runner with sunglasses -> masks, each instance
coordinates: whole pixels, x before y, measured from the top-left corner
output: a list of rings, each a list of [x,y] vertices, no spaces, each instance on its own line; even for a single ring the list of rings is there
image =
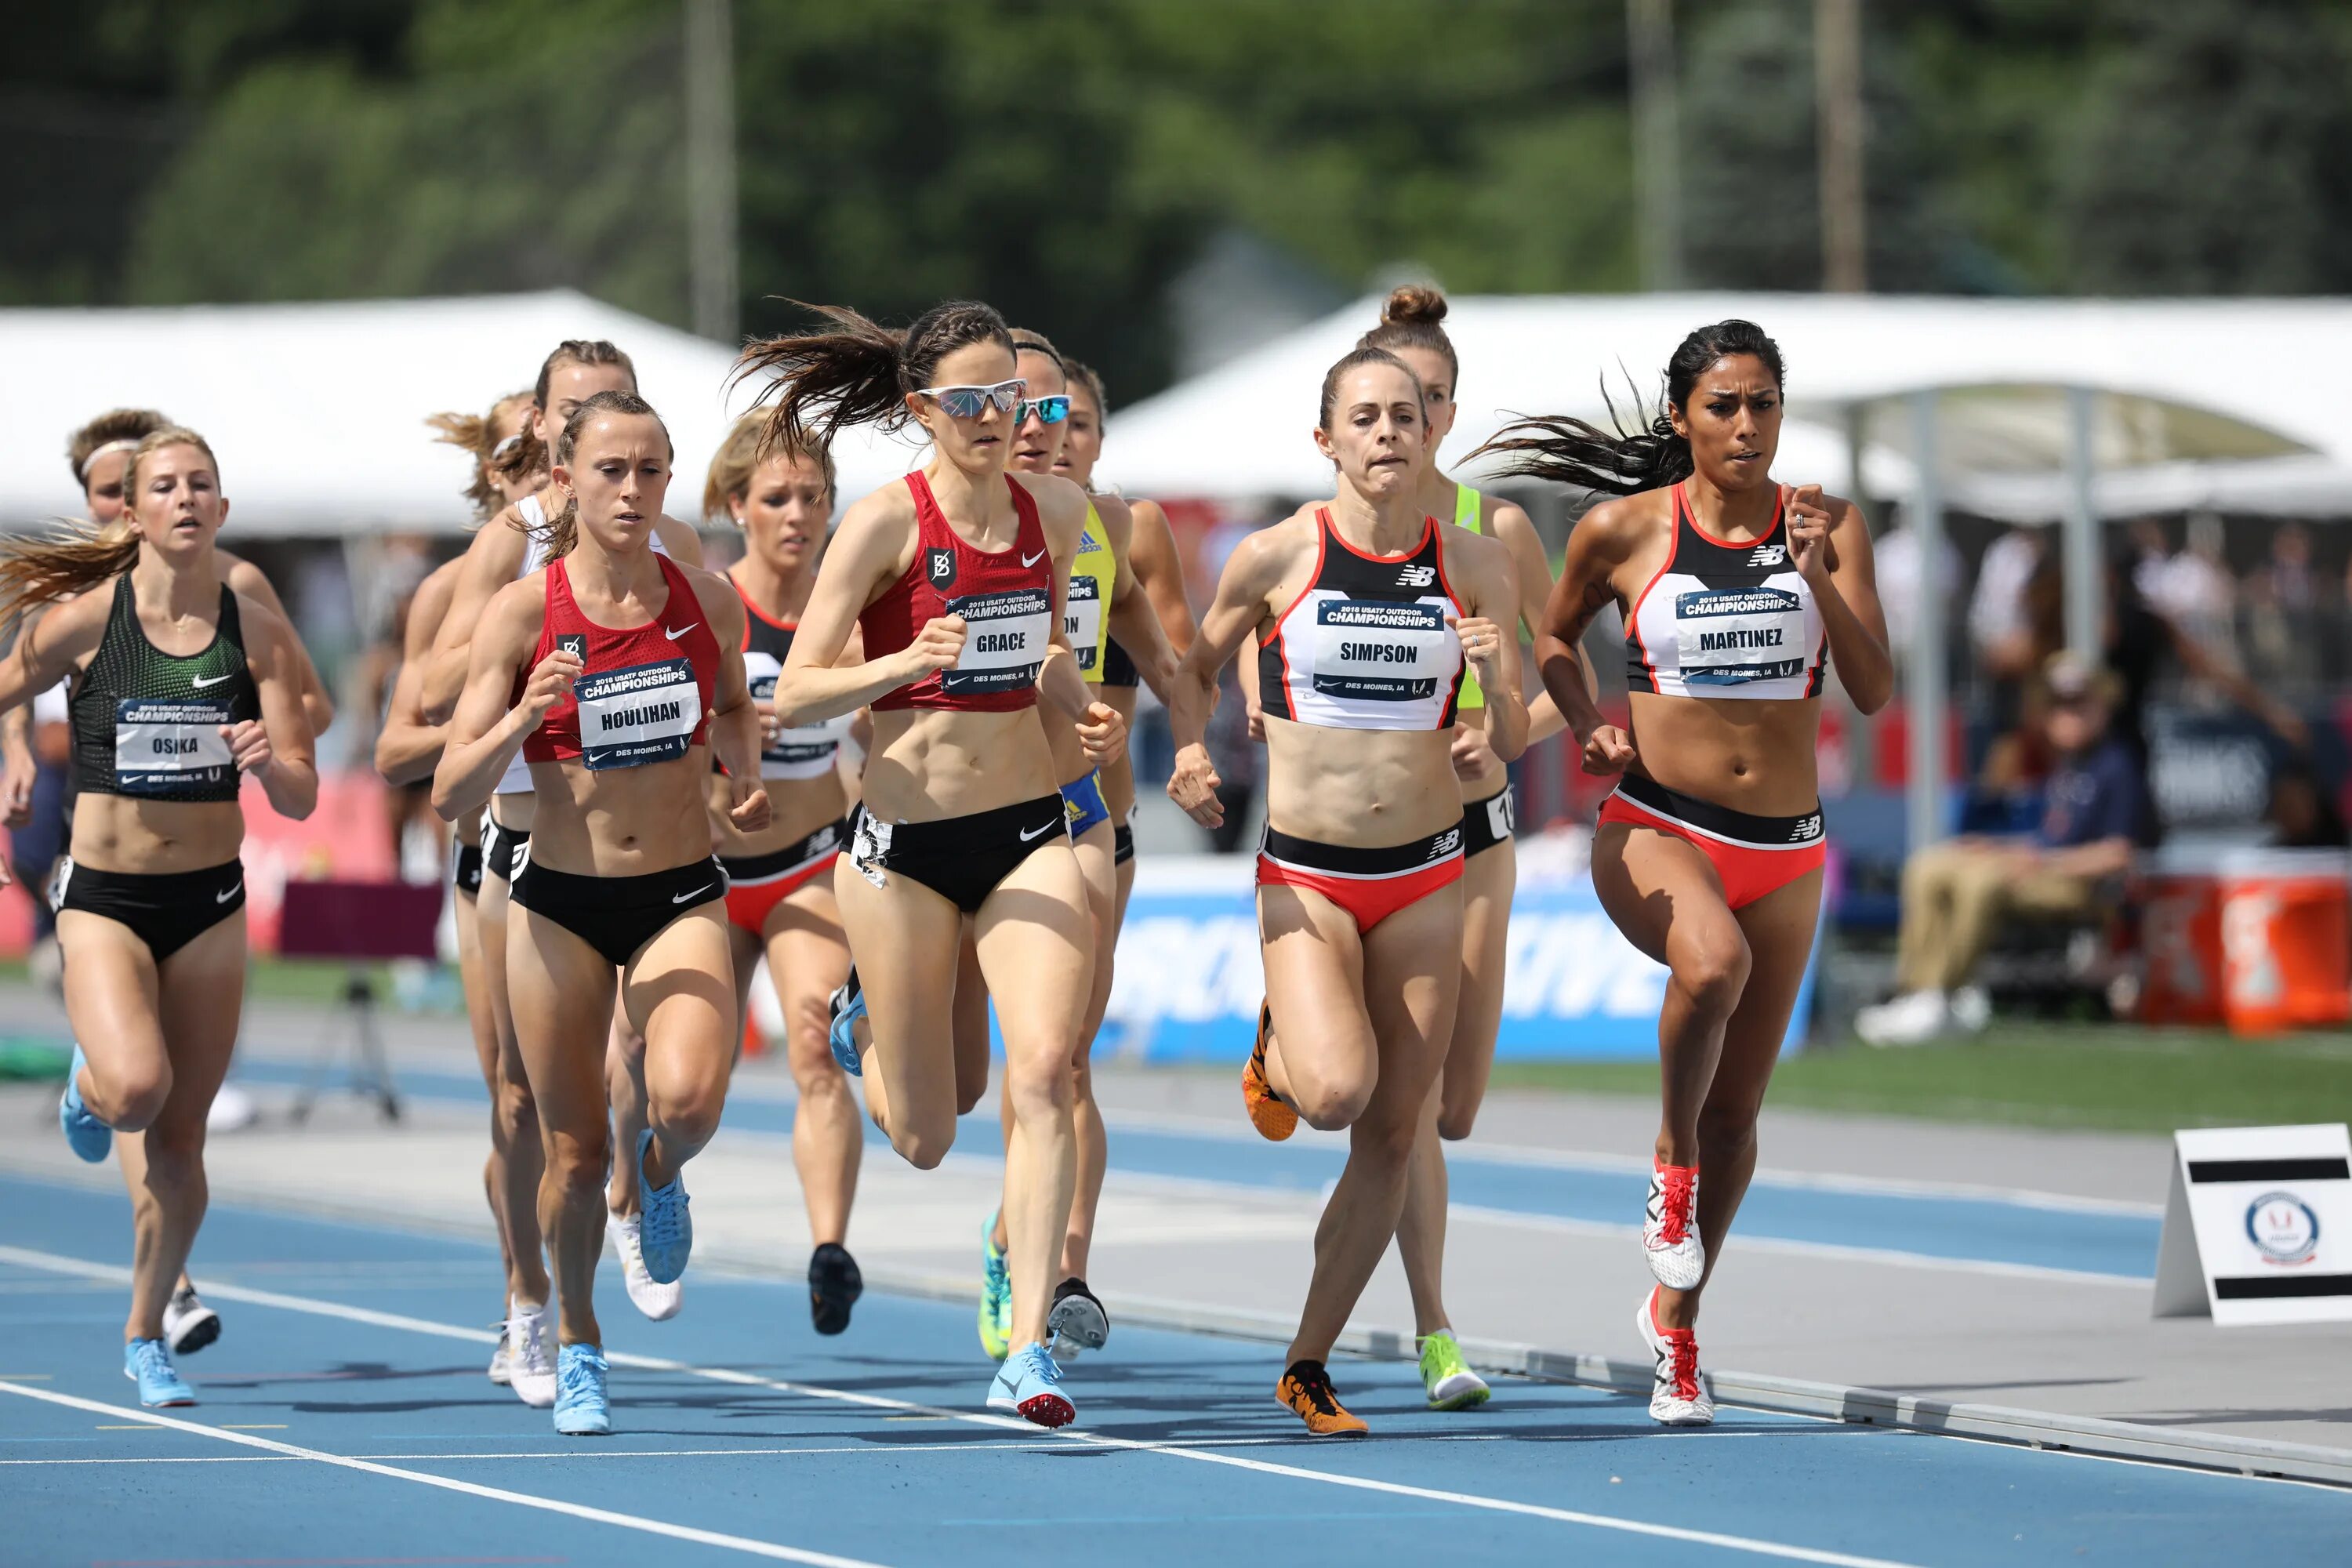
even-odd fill
[[[1853,503],[1771,479],[1782,417],[1783,367],[1778,346],[1755,324],[1735,319],[1692,331],[1666,366],[1664,415],[1631,436],[1568,418],[1532,419],[1505,429],[1484,448],[1513,457],[1513,471],[1612,495],[1580,520],[1538,632],[1537,657],[1546,683],[1582,745],[1587,772],[1622,777],[1601,811],[1591,858],[1595,892],[1633,945],[1671,971],[1660,1019],[1662,1110],[1643,1228],[1643,1247],[1656,1284],[1637,1310],[1637,1328],[1654,1357],[1653,1418],[1666,1425],[1706,1425],[1714,1409],[1701,1378],[1694,1331],[1701,1297],[1757,1163],[1757,1120],[1814,942],[1826,847],[1815,757],[1822,688],[1832,658],[1858,709],[1873,714],[1892,694],[1892,665],[1865,522]],[[1604,723],[1570,654],[1595,616],[1611,603],[1622,610],[1627,635],[1630,729]]]
[[[1408,366],[1386,350],[1358,348],[1331,366],[1321,390],[1317,441],[1339,478],[1335,500],[1250,535],[1234,552],[1172,690],[1169,716],[1179,751],[1168,794],[1204,827],[1223,823],[1218,777],[1202,739],[1223,666],[1255,632],[1267,752],[1267,823],[1256,868],[1267,1002],[1244,1089],[1252,1121],[1267,1137],[1287,1137],[1299,1119],[1322,1131],[1349,1130],[1349,1156],[1318,1226],[1312,1283],[1277,1394],[1316,1436],[1362,1434],[1367,1425],[1341,1406],[1324,1363],[1399,1223],[1415,1139],[1449,1044],[1462,970],[1464,830],[1461,791],[1451,762],[1456,698],[1466,671],[1486,690],[1488,742],[1505,761],[1519,755],[1528,729],[1516,645],[1496,620],[1518,614],[1510,553],[1499,542],[1442,525],[1420,505],[1419,479],[1431,453],[1424,391]]]
[[[531,852],[514,878],[507,968],[516,1035],[542,1122],[547,1164],[540,1208],[554,1263],[561,1322],[554,1427],[569,1436],[610,1431],[605,1359],[593,1300],[608,1161],[629,1170],[640,1189],[644,1265],[657,1282],[679,1279],[690,1255],[694,1230],[681,1169],[717,1131],[740,1031],[731,993],[710,984],[731,962],[723,902],[727,877],[713,857],[703,798],[713,756],[728,772],[732,826],[756,834],[771,818],[759,774],[760,729],[743,670],[743,602],[723,577],[675,564],[649,549],[671,473],[672,445],[662,421],[635,393],[600,392],[586,400],[557,437],[550,478],[566,503],[541,531],[549,565],[499,592],[473,638],[472,666],[436,777],[435,805],[447,818],[488,800],[514,754],[525,756],[541,800]],[[645,1040],[649,1122],[626,1149],[613,1149],[604,1048],[616,1005]]]
[[[904,1159],[922,1169],[936,1167],[954,1137],[959,1096],[953,1033],[961,921],[969,914],[1005,1045],[1005,1090],[1014,1108],[1005,1184],[1013,1332],[987,1402],[1044,1426],[1066,1425],[1076,1413],[1045,1343],[1055,1270],[1067,1229],[1076,1166],[1072,1073],[1089,1000],[1093,938],[1086,881],[1071,847],[1051,749],[1034,709],[1044,696],[1048,723],[1073,724],[1095,764],[1118,753],[1125,731],[1115,711],[1092,700],[1061,625],[1066,580],[1086,525],[1085,496],[1065,479],[1006,471],[1023,384],[1010,331],[992,308],[961,300],[934,307],[899,332],[844,309],[823,308],[823,326],[751,345],[739,370],[772,377],[772,438],[806,450],[851,423],[919,424],[934,446],[930,463],[851,507],[828,549],[775,693],[778,721],[800,727],[871,706],[875,731],[851,857],[836,871],[836,889],[864,985],[845,1016],[871,1009],[867,1107]]]

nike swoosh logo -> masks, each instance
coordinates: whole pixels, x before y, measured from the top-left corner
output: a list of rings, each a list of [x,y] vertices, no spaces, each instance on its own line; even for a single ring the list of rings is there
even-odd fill
[[[685,895],[675,896],[672,900],[674,905],[682,905],[710,892],[716,884],[708,884]]]
[[[215,895],[215,904],[224,904],[239,894],[242,890],[242,885],[241,880],[237,885],[224,892]]]
[[[1044,557],[1046,552],[1041,551],[1034,555],[1024,555],[1022,563],[1024,568],[1032,566]]]
[[[197,689],[202,689],[234,678],[232,674],[210,678],[193,678],[193,687]]]
[[[668,639],[675,640],[699,626],[699,623],[692,623],[687,627],[675,630],[666,630],[666,635]]]
[[[1019,834],[1020,841],[1026,842],[1031,841],[1047,832],[1059,824],[1049,824],[1042,826],[1034,832],[1024,831]]]

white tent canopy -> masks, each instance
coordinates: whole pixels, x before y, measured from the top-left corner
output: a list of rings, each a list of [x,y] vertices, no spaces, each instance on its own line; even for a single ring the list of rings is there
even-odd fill
[[[470,522],[461,491],[468,477],[464,456],[435,441],[422,421],[437,411],[485,411],[496,397],[530,384],[546,353],[565,338],[610,339],[634,358],[643,393],[666,419],[677,447],[677,468],[667,510],[684,519],[698,516],[705,466],[750,391],[727,386],[734,355],[724,347],[566,290],[518,296],[269,306],[0,310],[0,426],[12,433],[10,461],[0,465],[0,527],[79,515],[83,501],[62,453],[69,429],[111,406],[152,406],[206,435],[220,457],[235,535],[345,535],[394,530],[454,531]],[[854,498],[909,467],[914,448],[900,440],[855,432],[839,445],[844,495]]]
[[[1903,395],[1948,388],[1939,448],[1946,504],[2000,516],[2047,520],[2066,509],[2062,468],[2069,438],[2062,388],[2094,388],[2093,447],[2109,504],[2148,510],[2202,505],[2320,515],[2352,513],[2352,434],[2309,388],[2315,344],[2352,341],[2352,300],[1995,300],[1912,297],[1688,293],[1654,295],[1455,298],[1444,325],[1462,360],[1462,411],[1444,457],[1455,463],[1517,413],[1570,414],[1603,421],[1602,376],[1623,411],[1631,390],[1654,400],[1661,367],[1690,328],[1733,316],[1756,321],[1776,338],[1787,360],[1791,416],[1777,470],[1788,480],[1852,485],[1847,410],[1885,404],[1865,419],[1868,490],[1906,495],[1916,487]],[[1379,300],[1369,299],[1115,416],[1108,429],[1102,473],[1135,494],[1238,498],[1322,494],[1330,477],[1309,436],[1322,374],[1378,319]]]

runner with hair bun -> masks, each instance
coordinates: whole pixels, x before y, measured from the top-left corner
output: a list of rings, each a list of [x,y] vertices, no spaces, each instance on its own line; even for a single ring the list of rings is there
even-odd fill
[[[1594,886],[1607,912],[1635,947],[1671,971],[1660,1020],[1663,1106],[1643,1234],[1655,1280],[1636,1318],[1655,1361],[1652,1415],[1668,1425],[1706,1425],[1714,1410],[1699,1370],[1695,1328],[1701,1295],[1755,1168],[1757,1120],[1814,942],[1826,844],[1815,768],[1821,692],[1832,660],[1857,708],[1873,714],[1890,698],[1893,672],[1865,521],[1853,503],[1771,478],[1782,422],[1783,365],[1778,346],[1755,324],[1733,319],[1692,331],[1675,351],[1664,372],[1665,411],[1647,427],[1629,435],[1561,416],[1510,426],[1483,448],[1510,457],[1511,471],[1612,495],[1578,521],[1538,634],[1537,655],[1545,682],[1581,745],[1588,773],[1623,775],[1601,810],[1591,853]],[[1614,603],[1627,633],[1630,729],[1604,723],[1572,652],[1595,615]]]

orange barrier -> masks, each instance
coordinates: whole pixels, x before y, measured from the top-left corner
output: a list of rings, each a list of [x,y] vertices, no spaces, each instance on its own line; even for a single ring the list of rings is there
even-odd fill
[[[2257,1036],[2352,1021],[2352,857],[2339,851],[2181,847],[2160,849],[2147,858],[2141,873],[2143,942],[2148,973],[2140,1016],[2151,1024],[2225,1025],[2234,1035]]]

